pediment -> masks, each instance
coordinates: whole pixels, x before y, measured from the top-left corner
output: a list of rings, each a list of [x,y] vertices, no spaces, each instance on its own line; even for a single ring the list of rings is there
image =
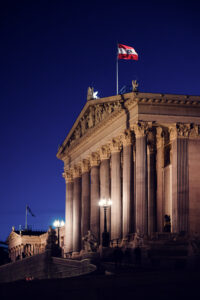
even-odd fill
[[[122,108],[124,100],[119,96],[97,99],[88,101],[84,107],[65,140],[59,149],[57,155],[57,157],[61,159],[68,148],[75,144],[79,140],[83,137],[94,128],[102,122],[111,117],[115,112],[119,112]]]
[[[7,240],[7,242],[12,242],[10,241],[15,240],[20,237],[20,235],[13,231],[12,231],[8,237]]]

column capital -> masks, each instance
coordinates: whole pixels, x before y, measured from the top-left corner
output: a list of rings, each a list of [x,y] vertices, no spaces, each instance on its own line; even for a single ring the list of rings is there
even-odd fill
[[[133,136],[131,130],[125,130],[123,134],[121,136],[121,140],[123,144],[123,146],[128,146],[133,144]]]
[[[110,147],[111,153],[120,152],[121,150],[121,142],[119,138],[113,138],[110,144]]]
[[[169,127],[170,139],[170,140],[174,140],[174,139],[179,137],[180,138],[187,138],[191,136],[192,137],[196,137],[200,134],[199,133],[198,125],[192,124],[181,123],[177,123]]]
[[[65,179],[65,181],[66,183],[73,182],[73,177],[72,170],[70,169],[66,170],[64,170],[66,171],[62,173],[62,175]]]
[[[100,150],[100,159],[103,160],[111,158],[110,157],[110,149],[109,145],[105,145],[101,147]]]
[[[90,168],[90,161],[87,159],[83,159],[81,163],[81,168],[82,174],[88,172],[89,172]]]
[[[157,149],[162,147],[164,143],[163,134],[163,128],[159,126],[160,127],[156,127],[156,143]]]
[[[82,173],[81,171],[81,167],[78,163],[78,165],[75,165],[73,169],[73,178],[77,178],[81,177]]]
[[[199,125],[195,124],[190,124],[190,136],[191,138],[195,138],[200,136]]]
[[[100,160],[99,153],[97,152],[93,152],[90,156],[90,163],[91,167],[98,166],[100,162]]]
[[[169,126],[169,130],[170,140],[171,141],[177,138],[178,135],[177,132],[176,124]]]
[[[176,125],[177,133],[179,137],[189,137],[189,136],[191,129],[191,125],[189,124],[177,123]]]
[[[146,133],[148,129],[150,124],[147,122],[137,122],[137,123],[133,125],[133,129],[135,133],[136,138],[142,137],[146,136]]]

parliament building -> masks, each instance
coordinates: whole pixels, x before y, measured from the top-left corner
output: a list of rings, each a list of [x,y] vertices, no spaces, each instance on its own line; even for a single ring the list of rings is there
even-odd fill
[[[83,247],[83,240],[89,230],[96,239],[98,246],[102,246],[102,234],[105,228],[104,208],[98,205],[101,199],[111,199],[112,205],[107,210],[107,230],[110,234],[110,241],[118,241],[119,245],[136,233],[146,237],[167,231],[173,234],[200,234],[200,96],[194,96],[133,92],[104,98],[94,99],[88,92],[88,98],[85,105],[57,153],[57,158],[63,161],[66,186],[65,253],[80,252]]]

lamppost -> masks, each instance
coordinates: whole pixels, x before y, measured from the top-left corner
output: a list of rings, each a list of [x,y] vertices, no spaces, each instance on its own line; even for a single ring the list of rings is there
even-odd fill
[[[64,227],[64,223],[65,224],[63,220],[59,221],[61,220],[55,220],[53,224],[54,227],[57,228],[58,232],[58,247],[60,247],[60,229],[63,225]]]
[[[104,232],[102,234],[102,245],[103,247],[107,247],[109,246],[110,238],[109,232],[107,232],[107,208],[112,205],[112,201],[109,199],[101,199],[99,202],[99,206],[104,208]]]

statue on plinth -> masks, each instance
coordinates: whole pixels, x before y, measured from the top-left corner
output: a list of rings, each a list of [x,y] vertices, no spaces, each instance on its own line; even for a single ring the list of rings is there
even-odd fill
[[[143,234],[142,234],[138,231],[137,231],[134,236],[133,245],[134,248],[141,247],[142,247],[144,243],[143,238],[144,238]]]
[[[89,252],[96,252],[97,250],[97,241],[95,237],[91,232],[92,231],[88,230],[88,234],[83,237],[82,239],[83,243],[83,247],[84,251]]]

